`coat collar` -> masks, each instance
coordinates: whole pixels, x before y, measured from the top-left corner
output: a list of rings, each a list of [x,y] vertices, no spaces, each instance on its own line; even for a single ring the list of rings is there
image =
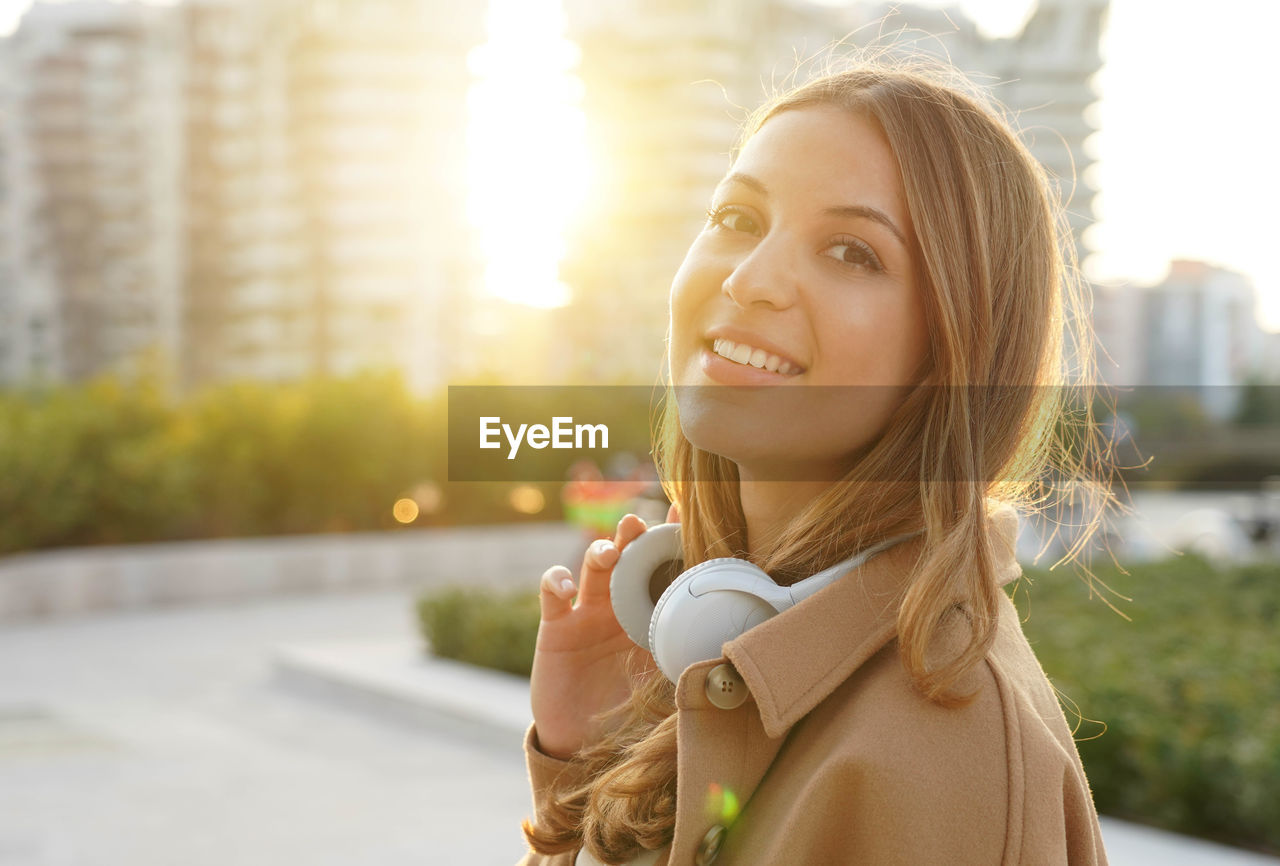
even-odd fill
[[[767,737],[779,738],[893,638],[904,578],[915,566],[924,548],[924,537],[916,537],[881,552],[851,574],[790,609],[757,626],[724,646],[724,655],[734,665],[754,696]],[[993,555],[998,583],[1003,587],[1022,573],[1014,555],[1018,524],[1017,512],[1009,505],[993,502],[989,516]]]

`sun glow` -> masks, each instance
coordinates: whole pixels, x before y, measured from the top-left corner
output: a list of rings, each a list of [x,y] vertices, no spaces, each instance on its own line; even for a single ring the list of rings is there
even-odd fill
[[[564,305],[570,299],[567,287],[558,279],[559,265],[565,254],[565,231],[584,196],[589,181],[584,117],[580,108],[581,82],[570,73],[579,60],[576,46],[564,38],[565,16],[558,0],[490,0],[487,22],[489,41],[473,51],[468,61],[476,81],[469,95],[469,219],[479,232],[485,264],[485,287],[490,294],[515,303],[544,308]]]

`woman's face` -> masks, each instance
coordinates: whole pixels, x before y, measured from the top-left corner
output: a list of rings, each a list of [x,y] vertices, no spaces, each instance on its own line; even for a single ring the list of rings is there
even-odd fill
[[[844,473],[861,450],[872,444],[907,391],[922,377],[928,354],[927,328],[913,254],[915,241],[896,160],[876,121],[836,107],[822,106],[788,110],[773,117],[747,142],[728,176],[716,187],[707,224],[692,245],[672,284],[669,360],[684,433],[694,445],[736,461],[745,477],[797,480],[833,479]]]

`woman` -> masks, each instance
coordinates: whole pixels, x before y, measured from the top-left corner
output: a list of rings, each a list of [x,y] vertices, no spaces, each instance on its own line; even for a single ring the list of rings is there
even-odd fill
[[[621,551],[646,529],[634,516],[587,552],[578,584],[564,567],[549,568],[541,583],[542,616],[532,681],[534,723],[525,742],[536,806],[525,863],[762,864],[1105,863],[1089,787],[1056,696],[1032,654],[1003,588],[1021,573],[1013,555],[1017,505],[1035,505],[1047,471],[1083,484],[1101,449],[1085,400],[1082,435],[1066,448],[1063,405],[1064,327],[1088,347],[1086,320],[1072,317],[1080,298],[1057,208],[1042,170],[1002,120],[973,96],[923,73],[873,65],[817,79],[768,104],[751,119],[728,176],[716,188],[707,222],[673,281],[668,356],[671,387],[657,452],[660,471],[681,523],[685,565],[727,555],[750,559],[784,587],[878,544],[897,542],[817,594],[723,645],[723,657],[689,665],[672,684],[626,637],[610,607],[609,577]],[[717,699],[728,682],[736,701]]]

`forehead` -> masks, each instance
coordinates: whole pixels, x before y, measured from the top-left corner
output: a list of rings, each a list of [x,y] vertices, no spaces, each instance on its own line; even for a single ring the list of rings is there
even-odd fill
[[[750,174],[763,182],[772,197],[819,208],[849,205],[868,205],[884,211],[901,226],[908,227],[910,223],[897,160],[879,123],[866,114],[832,106],[816,106],[785,110],[766,121],[741,149],[732,171]]]

